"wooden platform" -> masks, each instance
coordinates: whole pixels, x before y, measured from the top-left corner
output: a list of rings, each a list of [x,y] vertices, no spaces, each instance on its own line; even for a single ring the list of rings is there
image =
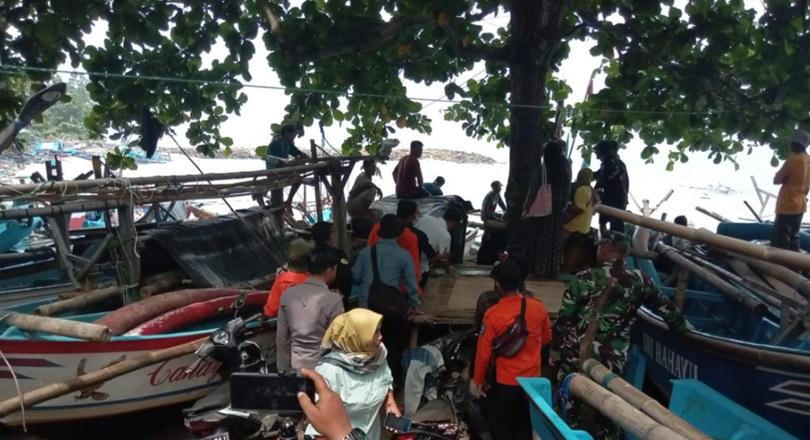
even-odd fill
[[[494,288],[493,280],[488,276],[491,268],[480,266],[459,266],[447,274],[430,278],[426,286],[423,301],[423,310],[432,318],[432,322],[423,323],[472,325],[477,301],[479,296],[484,292]],[[564,281],[550,280],[528,279],[526,285],[527,289],[543,302],[552,316],[556,315],[561,306],[561,302],[565,287]],[[420,320],[416,320],[415,324],[421,324]]]

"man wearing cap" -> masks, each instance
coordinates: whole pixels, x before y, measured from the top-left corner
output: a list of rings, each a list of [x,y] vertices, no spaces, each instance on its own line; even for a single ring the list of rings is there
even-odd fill
[[[279,168],[283,167],[290,156],[297,158],[304,158],[308,157],[293,144],[298,132],[297,126],[290,124],[281,126],[280,135],[274,137],[268,146],[265,161],[267,170]],[[271,190],[271,206],[276,207],[283,205],[283,189]]]
[[[597,252],[598,266],[579,273],[568,285],[563,296],[562,305],[554,325],[554,335],[560,339],[560,379],[571,373],[578,371],[582,361],[592,358],[596,359],[617,374],[621,376],[630,343],[630,330],[636,319],[636,312],[640,306],[645,305],[665,320],[671,330],[679,333],[686,330],[685,322],[681,314],[675,310],[668,298],[664,296],[647,276],[638,270],[631,270],[625,266],[625,258],[629,250],[629,244],[624,234],[611,231],[600,241]]]
[[[496,214],[496,210],[499,206],[504,211],[506,211],[506,206],[501,196],[502,184],[498,181],[493,181],[491,184],[491,191],[487,193],[482,203],[481,212],[481,217],[482,221],[493,220],[499,221],[503,218]]]
[[[803,130],[796,130],[790,140],[791,154],[774,177],[773,183],[781,186],[777,199],[775,220],[772,234],[771,245],[775,247],[797,251],[799,250],[799,241],[798,234],[803,215],[807,208],[807,195],[810,188],[810,156],[806,152],[810,139],[810,133]]]
[[[614,140],[602,140],[594,148],[597,157],[601,162],[600,169],[593,174],[596,180],[594,188],[602,204],[622,210],[626,209],[628,203],[629,187],[629,178],[626,166],[617,154],[621,146]],[[611,223],[609,229],[613,231],[624,232],[624,221],[601,213],[599,218],[600,236],[604,236],[608,229],[607,223]]]
[[[266,317],[277,317],[282,296],[288,288],[303,283],[308,277],[308,261],[309,255],[313,248],[312,244],[300,238],[292,241],[289,248],[288,255],[288,262],[285,268],[277,273],[270,291],[265,305],[263,310]]]

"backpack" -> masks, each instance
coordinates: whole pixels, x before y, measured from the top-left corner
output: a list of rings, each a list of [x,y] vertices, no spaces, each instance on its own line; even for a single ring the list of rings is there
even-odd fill
[[[402,294],[399,288],[385,284],[380,280],[377,262],[376,246],[370,247],[373,277],[369,290],[367,302],[369,309],[381,314],[385,320],[396,322],[404,321],[410,309],[406,296]]]

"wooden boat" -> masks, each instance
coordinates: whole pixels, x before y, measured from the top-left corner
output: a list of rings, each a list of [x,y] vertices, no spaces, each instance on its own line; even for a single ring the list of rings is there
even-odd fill
[[[220,300],[218,308],[207,308],[202,315],[200,307],[186,309],[196,314],[194,318],[175,313],[163,320],[165,308],[152,308],[150,313],[137,319],[154,333],[162,328],[174,328],[179,322],[183,327],[159,334],[113,336],[108,342],[89,341],[40,333],[25,332],[16,327],[0,324],[0,348],[7,362],[0,361],[0,401],[18,396],[18,390],[23,393],[50,383],[64,381],[144,353],[175,346],[204,337],[220,327],[233,317],[233,308]],[[193,353],[130,372],[97,386],[90,387],[25,409],[26,424],[89,419],[155,408],[195,400],[207,394],[220,382],[217,362],[205,361],[188,370],[197,358]],[[64,317],[79,322],[96,322],[111,314],[105,312],[94,312]],[[50,300],[27,303],[10,309],[19,312],[30,313]],[[20,425],[23,421],[23,413],[17,412],[0,420],[5,425]],[[272,333],[268,331],[260,334],[258,343],[267,344]],[[224,292],[218,298],[228,298],[227,289],[216,289]],[[261,298],[251,298],[248,303],[261,303]],[[266,296],[266,293],[257,293],[252,296]]]
[[[718,234],[732,237],[748,241],[762,241],[769,242],[771,238],[773,229],[773,223],[750,223],[728,222],[718,223],[717,232]],[[800,248],[805,251],[810,251],[810,233],[804,231],[799,232]]]
[[[639,319],[633,334],[633,342],[644,355],[645,377],[660,391],[669,396],[672,389],[672,379],[697,379],[756,414],[800,438],[805,435],[810,424],[810,340],[800,336],[776,345],[770,343],[779,332],[779,323],[774,316],[746,308],[744,304],[733,301],[719,292],[689,290],[684,305],[684,313],[695,329],[679,337],[669,332],[662,318],[642,307],[639,312]],[[631,258],[631,262],[656,280],[660,281],[650,260]],[[674,297],[674,288],[662,287],[662,292]]]

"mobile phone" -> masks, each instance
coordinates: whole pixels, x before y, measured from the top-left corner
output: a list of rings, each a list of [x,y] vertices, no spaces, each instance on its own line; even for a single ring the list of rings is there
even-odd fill
[[[231,407],[235,409],[256,410],[269,410],[281,413],[298,413],[302,412],[297,396],[298,392],[305,392],[313,401],[315,396],[314,383],[309,378],[294,374],[233,373],[230,378],[230,387]]]
[[[387,413],[384,422],[384,427],[393,431],[397,433],[408,433],[411,431],[412,421],[410,418],[404,417],[398,417],[391,413]]]

